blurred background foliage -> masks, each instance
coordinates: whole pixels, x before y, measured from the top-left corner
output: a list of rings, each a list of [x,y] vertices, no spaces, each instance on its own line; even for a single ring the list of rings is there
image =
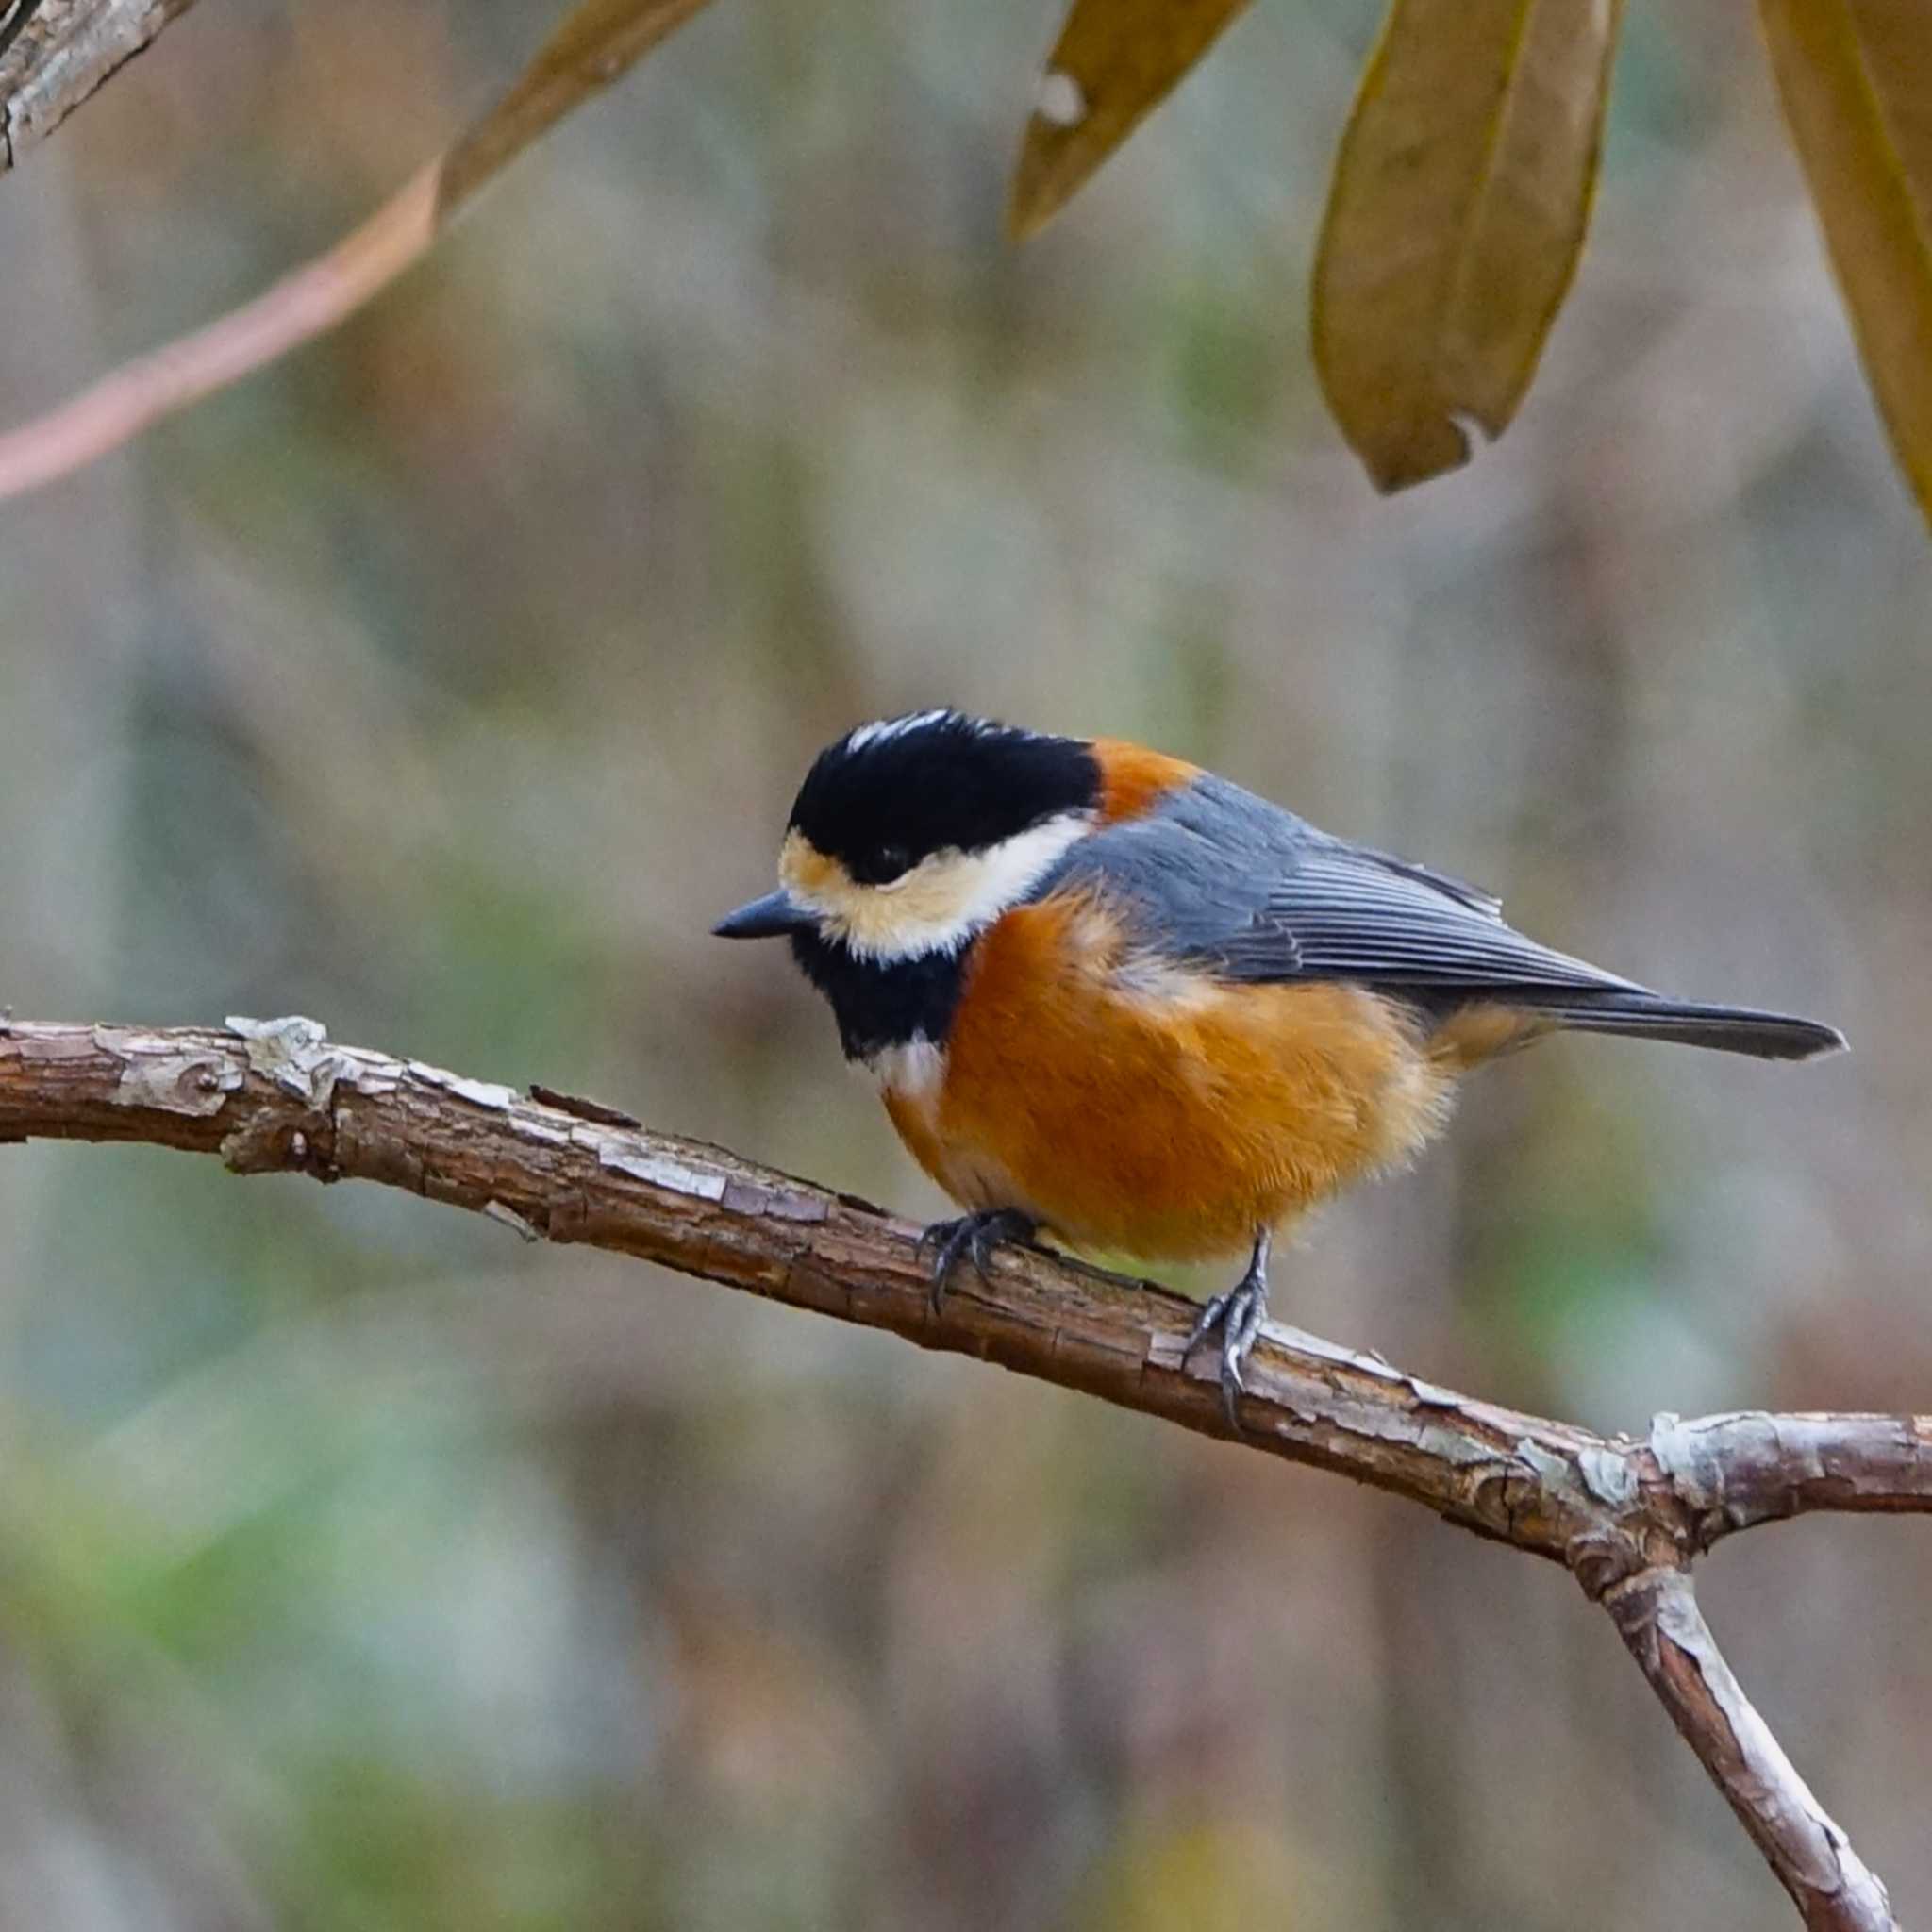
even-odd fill
[[[1856,1056],[1796,1073],[1650,1048],[1563,1041],[1483,1076],[1444,1150],[1329,1213],[1294,1256],[1284,1313],[1437,1379],[1611,1428],[1722,1406],[1926,1407],[1932,1046],[1920,1007],[1932,935],[1932,563],[1874,422],[1748,15],[1724,8],[1637,9],[1620,64],[1600,214],[1579,284],[1517,428],[1466,474],[1390,503],[1374,498],[1319,407],[1302,317],[1321,194],[1375,0],[1261,7],[1038,245],[1001,245],[1002,182],[1053,13],[1023,5],[774,7],[715,8],[525,162],[421,272],[339,334],[8,515],[0,530],[0,1000],[37,1019],[313,1012],[343,1039],[584,1091],[923,1215],[938,1208],[782,959],[707,940],[709,920],[765,884],[789,795],[815,746],[858,718],[946,700],[1052,728],[1128,733],[1208,763],[1333,826],[1492,883],[1532,932],[1671,989],[1807,1009],[1848,1027]],[[990,1927],[1747,1928],[1784,1911],[1771,1880],[1571,1582],[1380,1498],[974,1367],[377,1192],[252,1181],[159,1153],[30,1146],[0,1159],[0,1924],[69,1928]],[[325,245],[485,103],[549,24],[508,0],[202,7],[0,188],[0,401],[9,421]],[[1932,1530],[1816,1521],[1725,1547],[1706,1597],[1742,1677],[1908,1915],[1932,1893],[1920,1778],[1932,1718]]]

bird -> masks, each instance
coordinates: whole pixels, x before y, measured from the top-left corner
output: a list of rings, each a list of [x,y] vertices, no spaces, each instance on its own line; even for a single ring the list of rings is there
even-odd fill
[[[1357,1180],[1404,1167],[1446,1125],[1458,1080],[1480,1064],[1557,1030],[1622,1036],[1791,1061],[1842,1049],[1837,1028],[1785,1014],[1675,999],[1541,944],[1506,924],[1498,898],[1446,873],[1330,834],[1221,775],[1124,739],[1058,737],[941,708],[861,724],[822,750],[796,792],[778,858],[779,886],[717,923],[718,937],[785,938],[803,974],[830,1004],[844,1056],[876,1079],[890,1120],[917,1163],[964,1212],[926,1229],[935,1311],[962,1258],[983,1273],[998,1245],[1037,1240],[1157,1263],[1247,1256],[1245,1272],[1201,1308],[1183,1358],[1218,1332],[1222,1400],[1236,1431],[1246,1366],[1267,1316],[1271,1251],[1281,1231]]]

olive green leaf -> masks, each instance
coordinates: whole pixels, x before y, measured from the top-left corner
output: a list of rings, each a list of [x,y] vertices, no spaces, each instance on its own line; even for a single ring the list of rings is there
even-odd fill
[[[1932,516],[1932,0],[1761,0],[1761,14],[1785,108],[1867,372],[1901,466],[1928,516]]]
[[[1041,228],[1158,103],[1176,85],[1249,0],[1074,0],[1041,76],[1009,195],[1007,225],[1017,240]]]
[[[1472,453],[1467,423],[1499,436],[1522,400],[1581,252],[1592,197],[1622,0],[1394,0],[1365,75],[1341,148],[1318,253],[1312,296],[1316,365],[1333,412],[1379,489],[1396,491],[1461,465]]]

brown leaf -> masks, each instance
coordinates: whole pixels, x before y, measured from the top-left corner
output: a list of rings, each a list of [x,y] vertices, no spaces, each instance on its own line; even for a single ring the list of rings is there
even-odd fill
[[[582,0],[500,101],[354,232],[242,307],[160,348],[132,359],[48,413],[0,436],[0,500],[67,475],[122,444],[153,424],[337,325],[425,253],[460,207],[510,160],[565,114],[610,84],[708,0]]]
[[[1014,239],[1024,239],[1043,226],[1155,106],[1174,88],[1249,0],[1074,0],[1042,75],[1036,108],[1028,125],[1009,196],[1007,225]]]
[[[1848,308],[1862,358],[1897,457],[1924,509],[1932,517],[1932,0],[1761,0],[1762,19],[1786,111]]]
[[[532,60],[507,95],[466,132],[444,158],[440,207],[445,216],[565,114],[619,78],[644,54],[707,4],[708,0],[582,0]]]
[[[1494,438],[1507,425],[1526,389],[1580,255],[1591,203],[1622,0],[1393,0],[1341,143],[1318,254],[1313,292],[1314,354],[1330,408],[1379,489],[1396,491],[1461,465],[1472,452],[1465,418]]]

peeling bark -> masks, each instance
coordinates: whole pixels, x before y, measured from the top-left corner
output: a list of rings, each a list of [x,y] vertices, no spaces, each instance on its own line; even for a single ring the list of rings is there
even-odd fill
[[[1671,1569],[1635,1577],[1606,1599],[1614,1622],[1660,1700],[1797,1906],[1807,1926],[1828,1932],[1896,1932],[1886,1890],[1853,1850],[1843,1831],[1824,1813],[1731,1673],[1698,1607],[1688,1572]]]
[[[185,11],[193,0],[15,0],[11,8],[0,1],[0,174],[8,170],[128,59],[147,46],[171,20]]]

